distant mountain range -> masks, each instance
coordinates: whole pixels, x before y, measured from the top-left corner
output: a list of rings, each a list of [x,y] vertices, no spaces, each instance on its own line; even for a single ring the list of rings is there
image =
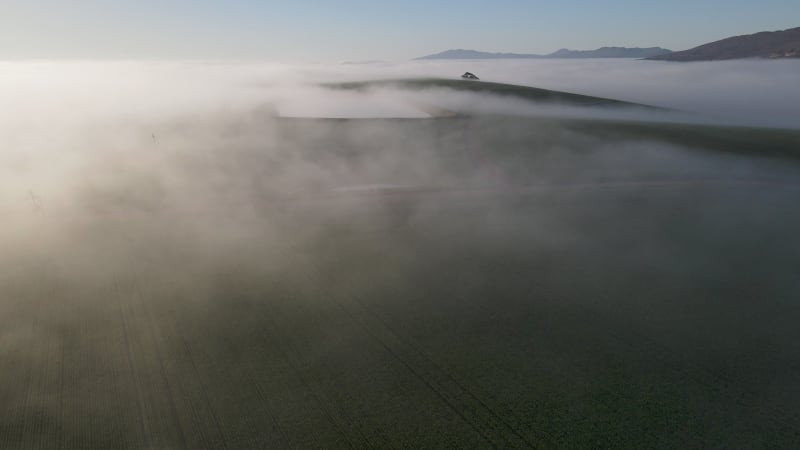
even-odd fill
[[[731,37],[699,46],[688,50],[661,55],[654,55],[646,59],[669,61],[700,61],[723,60],[747,58],[800,58],[800,27],[780,31],[755,33],[755,34]]]
[[[561,49],[555,52],[544,55],[535,54],[501,53],[484,52],[472,50],[456,49],[416,58],[416,60],[470,59],[527,59],[550,58],[648,58],[671,53],[671,50],[658,47],[642,48],[637,47],[633,48],[621,47],[602,47],[595,50],[577,50]]]
[[[546,58],[646,58],[661,55],[668,54],[672,52],[671,50],[659,47],[640,48],[638,47],[631,48],[623,47],[602,47],[595,50],[576,50],[562,49],[544,56]]]

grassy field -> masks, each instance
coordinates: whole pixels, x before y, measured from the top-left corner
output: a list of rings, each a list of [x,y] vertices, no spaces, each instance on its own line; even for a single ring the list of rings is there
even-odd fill
[[[790,448],[800,446],[800,238],[800,167],[797,162],[800,133],[793,131],[603,121],[476,117],[429,120],[343,120],[283,119],[226,126],[206,148],[178,146],[197,127],[160,132],[158,151],[172,176],[154,181],[133,163],[115,163],[114,176],[78,189],[60,207],[47,200],[20,237],[3,236],[4,255],[0,260],[0,448]],[[348,191],[339,188],[383,183],[407,187]]]
[[[548,102],[580,106],[642,107],[655,110],[660,108],[612,99],[576,94],[533,87],[493,82],[431,78],[410,78],[409,79],[381,80],[352,82],[330,83],[323,84],[323,86],[334,89],[363,91],[368,89],[392,87],[400,89],[412,90],[435,89],[448,89],[476,94],[489,94],[495,96],[516,98],[539,102]]]

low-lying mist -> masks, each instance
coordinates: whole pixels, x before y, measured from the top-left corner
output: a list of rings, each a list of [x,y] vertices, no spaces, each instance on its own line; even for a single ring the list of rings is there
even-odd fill
[[[433,355],[444,355],[437,370],[447,367],[475,384],[494,379],[500,388],[481,407],[514,410],[515,418],[503,419],[527,439],[554,424],[546,421],[559,415],[527,412],[516,402],[535,391],[516,391],[523,373],[547,373],[573,387],[551,385],[544,392],[575,392],[576,385],[642,386],[665,360],[632,375],[642,385],[612,378],[611,361],[572,342],[604,342],[589,325],[562,329],[543,322],[533,328],[519,321],[558,316],[571,325],[586,310],[599,312],[592,321],[659,341],[695,364],[719,367],[745,392],[757,391],[779,408],[796,408],[793,379],[755,380],[767,365],[783,374],[785,359],[797,356],[784,337],[796,335],[790,319],[800,286],[794,272],[800,254],[800,167],[795,156],[760,154],[773,134],[789,144],[798,137],[787,131],[647,123],[649,120],[706,121],[643,116],[641,111],[545,106],[491,95],[471,95],[442,89],[409,92],[398,87],[343,93],[318,84],[359,79],[396,78],[422,72],[457,75],[466,67],[492,81],[550,80],[542,86],[595,95],[622,93],[612,80],[620,79],[621,66],[643,75],[631,82],[631,94],[620,98],[703,113],[729,112],[731,92],[781,77],[748,69],[741,79],[723,77],[729,88],[709,91],[706,108],[698,105],[696,96],[669,92],[700,72],[718,70],[722,75],[732,67],[657,65],[663,85],[650,79],[649,62],[465,63],[354,68],[164,63],[0,63],[0,356],[6,361],[0,396],[8,407],[3,424],[44,419],[42,441],[67,432],[76,442],[146,447],[211,445],[228,434],[262,443],[260,426],[237,429],[236,414],[254,421],[247,389],[272,373],[250,375],[256,363],[301,334],[294,367],[343,367],[371,362],[360,346],[367,338],[335,311],[367,305]],[[307,425],[323,435],[335,414],[316,415],[299,399],[307,398],[290,388],[275,388],[275,395],[298,395],[284,404],[273,399],[277,427],[285,426],[288,442],[309,432],[299,421],[280,426],[283,408],[311,418]],[[740,397],[715,397],[708,400],[725,420],[705,424],[705,406],[689,405],[683,416],[713,427],[728,420],[755,434],[775,424],[728,408]],[[770,126],[792,126],[789,120],[771,121],[763,112],[794,113],[796,92],[763,94],[764,103],[748,102],[755,112],[735,111],[736,120]],[[394,427],[449,427],[426,416],[439,414],[438,405],[384,410],[389,437]],[[409,383],[341,407],[343,416],[414,399]],[[329,390],[322,380],[316,389],[318,402],[347,393],[357,399],[369,394],[356,374],[329,378],[343,384]],[[530,342],[552,339],[554,355],[536,369],[524,333],[556,333]],[[259,347],[246,339],[281,331],[282,316],[295,321],[286,337],[273,337],[275,345]],[[203,429],[199,414],[222,411],[205,436],[175,429]],[[597,413],[623,425],[636,405]],[[66,387],[52,377],[76,361],[93,363],[74,369]],[[42,374],[28,391],[13,386],[25,373]],[[735,341],[731,330],[743,329],[763,347]],[[723,365],[727,356],[743,353],[752,359],[734,368]],[[30,439],[25,427],[8,426],[12,442]],[[97,419],[88,426],[72,421],[65,408]],[[188,362],[182,351],[232,366]],[[258,322],[258,305],[273,309],[268,324]],[[430,116],[420,103],[458,114]],[[359,373],[378,373],[388,367],[382,360]],[[763,348],[783,349],[762,362],[758,352]],[[142,385],[164,390],[164,397],[142,393]],[[351,359],[332,363],[327,359],[352,351]],[[615,399],[638,399],[646,387]],[[559,434],[539,442],[569,443]],[[89,386],[80,378],[97,376],[97,386]],[[718,332],[721,340],[705,340],[704,333]],[[106,428],[116,432],[97,438],[93,433]],[[769,317],[764,323],[748,322],[747,317]],[[651,393],[660,402],[674,393]],[[773,65],[780,72],[798,67]]]
[[[604,60],[600,59],[566,60],[539,60],[541,61],[519,60],[489,61],[422,61],[397,65],[385,64],[370,68],[349,68],[348,76],[357,76],[358,70],[365,71],[370,77],[383,78],[387,72],[413,76],[431,76],[452,77],[469,70],[486,80],[531,86],[655,105],[695,113],[709,120],[721,120],[740,125],[745,125],[796,128],[800,127],[800,90],[796,85],[796,77],[800,67],[800,62],[795,60],[739,60],[678,64],[667,62],[624,59]]]
[[[487,192],[499,196],[489,203],[502,206],[504,196],[555,186],[596,186],[604,183],[767,182],[792,185],[797,181],[795,163],[704,151],[702,142],[695,148],[654,137],[608,133],[591,129],[591,119],[654,119],[644,113],[536,104],[519,100],[435,89],[410,92],[390,87],[357,92],[335,91],[316,84],[323,81],[355,79],[359,73],[352,69],[248,64],[235,65],[144,63],[37,63],[3,63],[0,82],[1,97],[0,210],[4,218],[2,265],[11,269],[22,259],[36,257],[70,271],[107,277],[116,262],[127,264],[132,253],[161,251],[169,247],[190,254],[206,250],[205,259],[181,254],[170,264],[187,265],[236,257],[253,242],[291,246],[326,228],[331,218],[362,214],[364,205],[401,204],[405,220],[446,207],[454,196]],[[423,119],[429,115],[414,106],[423,103],[469,115]],[[367,79],[386,72],[399,75],[430,66],[361,69]],[[525,77],[517,63],[511,63],[504,80]],[[318,120],[311,117],[360,117],[368,120]],[[447,70],[459,72],[462,62]],[[500,69],[485,66],[487,74]],[[605,74],[590,73],[601,81]]]

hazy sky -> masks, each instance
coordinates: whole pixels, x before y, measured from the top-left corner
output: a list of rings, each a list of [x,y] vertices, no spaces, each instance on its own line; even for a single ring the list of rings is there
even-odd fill
[[[321,1],[187,0],[37,0],[0,0],[0,59],[95,58],[136,59],[248,59],[294,61],[403,60],[452,48],[469,48],[478,50],[547,53],[559,48],[590,49],[606,45],[633,46],[662,46],[678,51],[727,36],[800,26],[797,0],[674,0],[667,2],[648,2],[639,0],[571,1],[499,0],[420,1],[410,0],[391,2],[356,0]]]

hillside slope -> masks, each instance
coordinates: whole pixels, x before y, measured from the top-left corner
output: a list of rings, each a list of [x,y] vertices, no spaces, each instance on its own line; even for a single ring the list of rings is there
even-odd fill
[[[676,61],[686,62],[691,61],[705,61],[750,58],[800,58],[800,27],[780,31],[755,33],[755,34],[731,37],[699,46],[688,50],[647,58],[653,60]]]
[[[363,90],[378,87],[397,87],[403,89],[429,89],[442,88],[475,93],[482,93],[508,97],[515,97],[526,100],[582,106],[629,106],[655,108],[655,107],[617,100],[525,86],[482,81],[478,82],[455,79],[420,78],[414,79],[380,80],[323,84],[326,88],[349,90]]]

